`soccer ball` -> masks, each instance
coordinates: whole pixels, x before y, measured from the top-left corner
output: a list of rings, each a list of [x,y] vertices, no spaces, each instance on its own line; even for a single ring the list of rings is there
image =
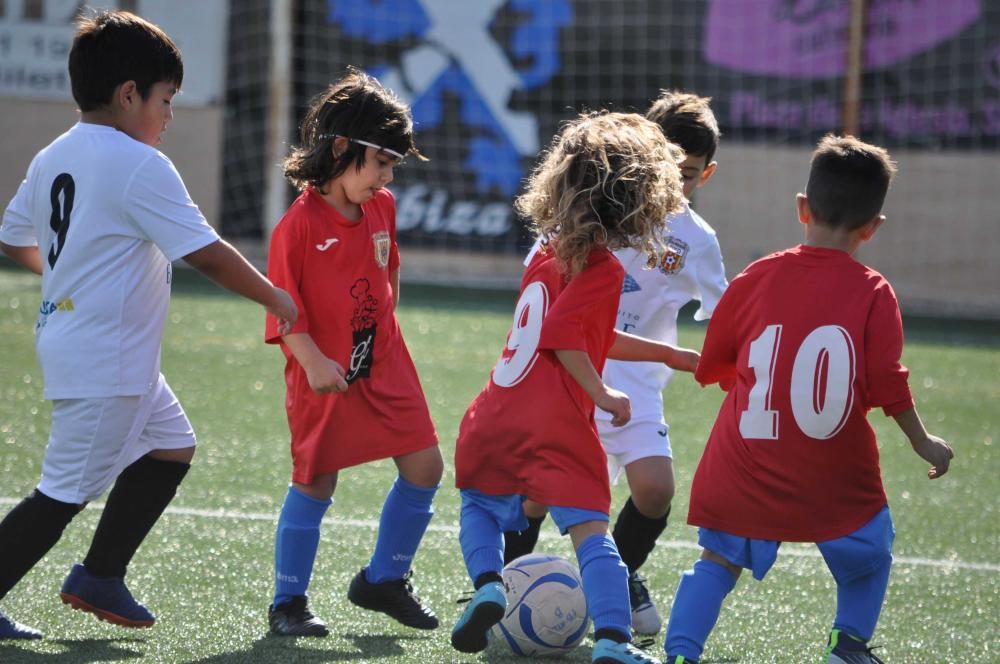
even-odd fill
[[[590,624],[581,578],[576,566],[560,556],[541,554],[529,554],[511,561],[502,571],[508,605],[504,617],[492,629],[493,640],[506,644],[516,656],[558,656],[571,651],[584,639]]]

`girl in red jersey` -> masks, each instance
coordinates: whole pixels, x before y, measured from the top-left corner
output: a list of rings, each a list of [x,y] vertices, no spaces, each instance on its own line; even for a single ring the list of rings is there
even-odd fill
[[[465,561],[477,592],[451,633],[452,645],[461,652],[478,652],[486,647],[489,628],[501,619],[507,606],[500,574],[503,564],[503,530],[522,530],[527,524],[521,504],[527,498],[547,506],[563,534],[569,533],[576,549],[589,611],[595,623],[594,662],[655,662],[629,644],[631,636],[627,573],[608,530],[610,495],[606,459],[593,419],[595,406],[611,413],[619,426],[631,417],[628,396],[605,385],[599,376],[606,358],[661,361],[677,369],[693,371],[698,353],[617,332],[614,328],[624,270],[611,251],[629,246],[656,253],[667,215],[680,206],[679,154],[653,123],[635,114],[595,113],[568,123],[532,176],[517,206],[545,242],[527,266],[507,343],[487,385],[470,406],[462,422],[457,440],[456,475],[462,498],[460,541]]]
[[[384,612],[406,625],[421,629],[435,629],[438,619],[414,594],[409,581],[411,562],[432,515],[431,503],[444,467],[422,389],[395,315],[399,294],[399,265],[394,198],[385,187],[393,180],[393,170],[408,153],[422,159],[414,144],[410,110],[372,77],[351,69],[345,77],[314,98],[301,126],[301,142],[284,164],[286,177],[302,191],[273,231],[268,258],[268,277],[289,291],[302,313],[291,331],[279,330],[275,317],[267,316],[266,342],[279,344],[285,356],[286,408],[291,433],[292,479],[277,527],[275,555],[276,592],[269,613],[270,630],[279,635],[325,636],[328,628],[308,608],[306,593],[318,546],[320,522],[331,501],[340,469],[391,456],[400,472],[383,505],[378,538],[371,560],[352,580],[347,598],[363,608]]]

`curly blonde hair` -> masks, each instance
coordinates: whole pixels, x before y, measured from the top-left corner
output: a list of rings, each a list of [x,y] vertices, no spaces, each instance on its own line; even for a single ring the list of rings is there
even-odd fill
[[[582,270],[592,249],[600,245],[613,250],[629,247],[645,251],[652,262],[662,250],[667,217],[681,208],[683,197],[678,165],[684,154],[665,139],[659,126],[637,114],[601,111],[584,114],[566,123],[530,176],[525,192],[515,202],[516,210],[531,220],[531,227],[543,244],[549,244],[570,278]]]

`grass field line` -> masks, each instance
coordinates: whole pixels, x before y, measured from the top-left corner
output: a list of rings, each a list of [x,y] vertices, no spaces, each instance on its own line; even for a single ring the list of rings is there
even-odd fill
[[[232,510],[206,509],[182,507],[167,507],[166,514],[208,519],[223,519],[249,521],[276,522],[278,513],[245,512]],[[928,567],[944,570],[963,570],[987,572],[1000,572],[1000,564],[962,561],[957,559],[935,559],[899,556],[894,556],[894,565],[906,565],[918,567]],[[820,554],[811,544],[786,543],[780,554],[786,556],[809,558],[821,558]],[[328,525],[351,526],[375,530],[380,526],[378,520],[360,519],[349,519],[327,516],[323,521]],[[687,542],[659,539],[656,546],[665,548],[697,551],[701,548],[694,542]],[[459,530],[457,525],[431,523],[428,527],[428,532],[445,533],[457,536]],[[562,537],[556,533],[543,531],[540,535],[540,539],[553,540]],[[0,497],[0,504],[9,505],[17,504],[21,499]],[[104,503],[90,503],[90,508],[103,509]]]

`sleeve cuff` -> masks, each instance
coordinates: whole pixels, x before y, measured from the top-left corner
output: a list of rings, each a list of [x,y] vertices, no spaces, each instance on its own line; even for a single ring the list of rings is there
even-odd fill
[[[883,406],[882,408],[885,415],[891,417],[906,411],[914,406],[914,400],[909,394],[905,399]]]

